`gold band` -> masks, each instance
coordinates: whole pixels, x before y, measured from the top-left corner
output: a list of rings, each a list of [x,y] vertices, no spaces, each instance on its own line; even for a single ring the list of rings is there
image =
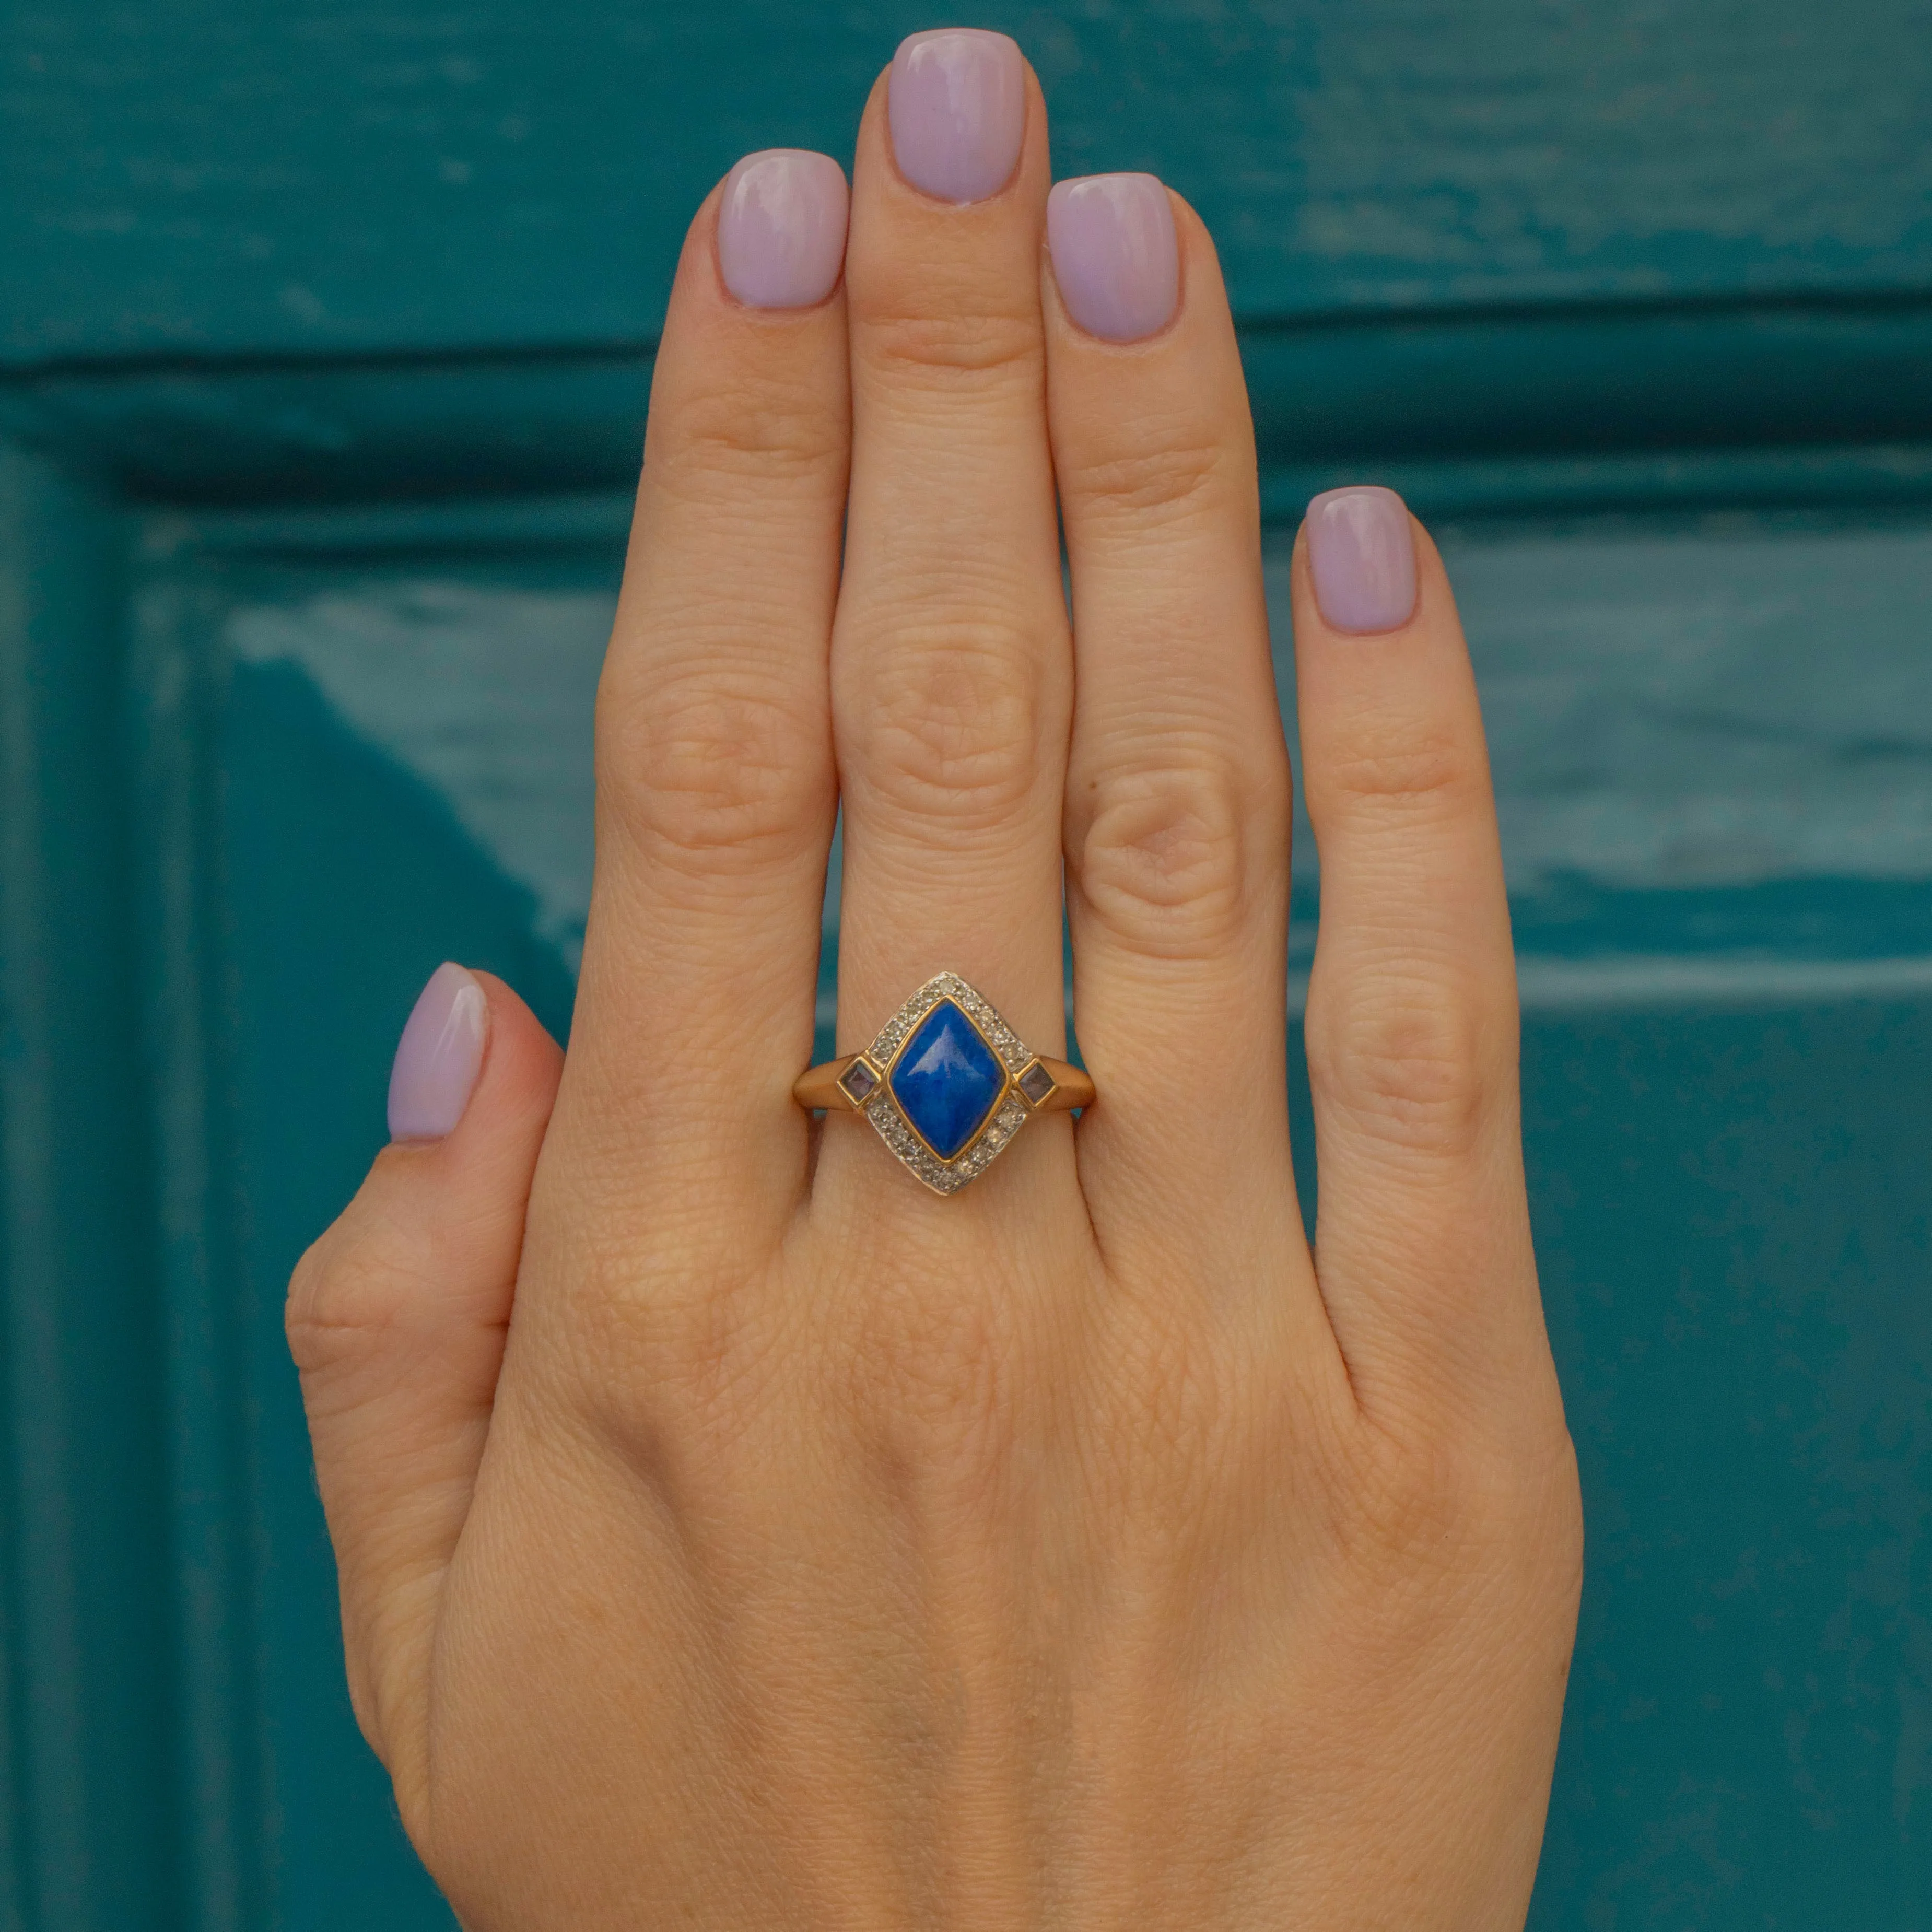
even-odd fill
[[[792,1091],[797,1104],[814,1111],[861,1111],[865,1103],[840,1084],[855,1063],[865,1060],[866,1056],[854,1053],[814,1066],[797,1077]],[[1051,1090],[1031,1108],[1033,1112],[1071,1111],[1093,1105],[1096,1097],[1094,1083],[1084,1071],[1071,1064],[1037,1055],[1034,1060],[1052,1082]]]

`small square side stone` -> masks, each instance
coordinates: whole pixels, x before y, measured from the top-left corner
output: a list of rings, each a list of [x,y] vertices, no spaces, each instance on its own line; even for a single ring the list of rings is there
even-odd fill
[[[1016,1083],[1031,1106],[1038,1107],[1053,1093],[1056,1084],[1044,1066],[1035,1060],[1019,1074]]]

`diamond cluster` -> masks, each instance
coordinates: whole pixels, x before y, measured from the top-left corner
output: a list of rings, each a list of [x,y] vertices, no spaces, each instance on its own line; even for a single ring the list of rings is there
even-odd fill
[[[1030,1115],[1027,1102],[1016,1090],[1013,1079],[1034,1058],[988,1002],[958,976],[947,972],[928,982],[882,1027],[866,1057],[878,1066],[888,1067],[901,1045],[934,1006],[950,999],[968,1015],[1007,1071],[1007,1090],[974,1138],[950,1161],[940,1160],[913,1130],[891,1096],[890,1082],[882,1082],[863,1106],[866,1114],[892,1151],[926,1184],[941,1194],[951,1194],[976,1177],[1004,1149]]]
[[[977,1176],[1004,1147],[1028,1116],[1024,1104],[1010,1099],[997,1108],[990,1122],[962,1154],[949,1163],[938,1160],[905,1123],[895,1106],[882,1094],[872,1101],[866,1109],[867,1116],[892,1152],[927,1185],[943,1195],[955,1192]]]

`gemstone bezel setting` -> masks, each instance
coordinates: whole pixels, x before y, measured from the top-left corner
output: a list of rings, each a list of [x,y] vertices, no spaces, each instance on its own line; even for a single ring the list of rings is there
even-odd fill
[[[986,1124],[1012,1078],[963,1009],[949,999],[936,1004],[902,1043],[889,1077],[894,1099],[909,1124],[942,1161],[956,1158]]]
[[[928,980],[886,1022],[862,1058],[881,1078],[860,1108],[890,1151],[932,1192],[950,1196],[976,1178],[1010,1144],[1034,1108],[1018,1084],[1018,1076],[1036,1064],[1036,1058],[985,998],[958,975],[944,972]],[[940,1156],[910,1119],[894,1094],[892,1076],[898,1060],[933,1009],[948,1001],[958,1010],[1000,1066],[1002,1084],[976,1130],[950,1159]]]

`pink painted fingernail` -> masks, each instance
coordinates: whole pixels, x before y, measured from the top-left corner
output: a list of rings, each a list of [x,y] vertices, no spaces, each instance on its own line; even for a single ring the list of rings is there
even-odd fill
[[[404,1027],[393,1062],[388,1097],[388,1127],[394,1141],[434,1141],[448,1136],[462,1118],[480,1072],[487,1035],[488,1002],[483,987],[474,976],[455,963],[445,963],[431,976],[418,998]]]
[[[720,270],[727,287],[738,302],[757,308],[806,308],[822,302],[838,282],[842,265],[848,225],[848,192],[844,171],[831,157],[812,152],[780,149],[756,152],[739,160],[726,178],[718,214],[717,243]]]
[[[888,118],[894,153],[901,172],[914,186],[942,201],[962,205],[987,199],[1005,185],[1017,165],[1024,131],[1026,108],[1024,64],[1017,44],[1006,35],[979,29],[948,28],[914,34],[899,44],[889,82]]]
[[[1337,631],[1358,634],[1391,631],[1408,622],[1416,602],[1416,572],[1410,520],[1403,500],[1394,491],[1381,487],[1358,486],[1327,491],[1312,498],[1306,512],[1310,568],[1318,606],[1326,623]]]
[[[1172,319],[1178,298],[1179,271],[1177,237],[1168,193],[1156,176],[1118,172],[1062,182],[1051,190],[1047,208],[1048,238],[1054,279],[1070,315],[1081,329],[1109,340],[1130,342],[1155,333]]]

